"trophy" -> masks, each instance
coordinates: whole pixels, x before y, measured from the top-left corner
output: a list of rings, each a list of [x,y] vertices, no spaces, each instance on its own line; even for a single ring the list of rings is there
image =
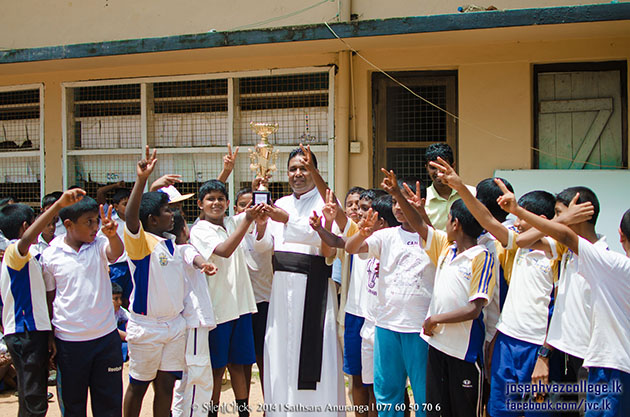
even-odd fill
[[[277,170],[276,163],[279,150],[273,150],[273,146],[268,142],[268,136],[276,132],[279,126],[278,123],[258,123],[251,121],[249,127],[261,137],[261,141],[256,145],[255,150],[249,149],[249,155],[251,162],[250,169],[255,172],[257,177],[268,179],[273,171]],[[267,187],[261,183],[257,190],[253,191],[253,205],[261,203],[271,204],[271,195]]]

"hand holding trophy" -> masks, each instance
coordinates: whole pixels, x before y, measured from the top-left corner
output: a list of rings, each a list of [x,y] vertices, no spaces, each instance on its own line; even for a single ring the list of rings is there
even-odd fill
[[[261,141],[256,145],[255,150],[249,149],[249,155],[251,162],[250,169],[255,172],[257,177],[264,178],[270,178],[272,172],[277,169],[276,162],[278,154],[278,150],[273,151],[273,147],[268,140],[268,136],[276,132],[279,126],[278,123],[257,123],[252,121],[249,127],[261,137]],[[253,191],[253,206],[262,203],[271,204],[271,195],[263,180],[262,180],[258,189]]]

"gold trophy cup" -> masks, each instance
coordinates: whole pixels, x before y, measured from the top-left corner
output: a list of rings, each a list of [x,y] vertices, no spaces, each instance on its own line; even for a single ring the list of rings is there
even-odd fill
[[[262,178],[269,179],[273,171],[277,170],[276,163],[278,155],[278,150],[274,151],[273,147],[268,140],[268,136],[276,132],[279,127],[278,123],[258,123],[251,121],[250,128],[260,136],[261,140],[256,146],[254,150],[249,149],[249,155],[251,162],[250,169],[255,172],[256,176]],[[253,191],[253,205],[261,203],[271,204],[271,195],[267,187],[261,183],[257,190]]]

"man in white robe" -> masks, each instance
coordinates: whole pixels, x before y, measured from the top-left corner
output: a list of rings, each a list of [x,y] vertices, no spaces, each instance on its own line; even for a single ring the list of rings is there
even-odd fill
[[[336,332],[336,317],[337,309],[334,283],[326,276],[316,277],[324,280],[325,317],[323,321],[323,342],[321,352],[321,372],[317,381],[306,390],[302,381],[298,382],[300,371],[300,354],[302,347],[302,333],[307,283],[307,275],[303,273],[281,271],[276,262],[272,286],[265,339],[264,362],[265,371],[264,378],[265,408],[268,417],[292,416],[344,416],[345,397],[341,355]],[[321,241],[316,232],[310,227],[308,219],[314,211],[320,215],[324,203],[317,190],[310,174],[305,168],[302,150],[296,149],[289,157],[288,181],[294,193],[276,201],[276,206],[288,213],[288,217],[278,210],[271,209],[269,222],[264,237],[256,243],[261,248],[273,246],[277,260],[282,252],[288,261],[310,255],[321,256]],[[310,355],[301,361],[317,363],[317,359]],[[317,326],[312,331],[317,332]],[[318,263],[323,259],[316,259]]]

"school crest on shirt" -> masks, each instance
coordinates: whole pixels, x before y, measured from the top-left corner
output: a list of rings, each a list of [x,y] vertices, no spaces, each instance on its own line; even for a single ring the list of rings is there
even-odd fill
[[[168,259],[166,255],[164,254],[160,254],[159,257],[159,262],[161,266],[167,266],[168,264]]]

